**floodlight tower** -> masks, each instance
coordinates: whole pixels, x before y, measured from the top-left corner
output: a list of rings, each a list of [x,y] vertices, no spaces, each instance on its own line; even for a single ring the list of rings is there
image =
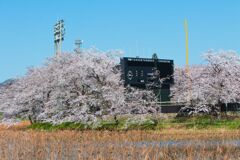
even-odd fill
[[[64,24],[64,20],[59,20],[54,26],[54,40],[55,50],[55,54],[57,55],[61,54],[62,41],[64,40],[65,31]]]
[[[81,52],[81,46],[83,42],[83,40],[78,40],[80,39],[76,40],[75,41],[76,48],[74,49],[75,53],[80,54]]]

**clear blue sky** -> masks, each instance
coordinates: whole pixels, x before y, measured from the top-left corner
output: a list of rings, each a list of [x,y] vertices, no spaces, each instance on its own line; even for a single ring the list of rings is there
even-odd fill
[[[9,78],[24,75],[28,66],[37,66],[41,65],[46,57],[52,56],[54,52],[53,41],[53,26],[56,21],[60,19],[65,19],[66,33],[65,39],[63,46],[63,51],[71,51],[74,47],[74,40],[79,38],[84,40],[83,48],[87,48],[94,46],[100,50],[121,49],[125,52],[125,56],[130,56],[151,57],[153,52],[157,52],[160,58],[174,59],[176,65],[183,65],[185,62],[185,54],[184,19],[187,18],[189,26],[189,42],[190,64],[199,64],[204,62],[201,59],[201,54],[210,49],[230,49],[240,51],[240,0],[201,0],[197,1],[189,0],[14,0],[0,0],[0,82]]]

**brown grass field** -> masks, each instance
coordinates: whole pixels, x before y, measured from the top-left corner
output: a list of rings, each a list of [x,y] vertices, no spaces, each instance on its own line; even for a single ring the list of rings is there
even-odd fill
[[[39,131],[26,129],[30,122],[23,122],[21,123],[10,127],[2,125],[0,127],[0,159],[3,160],[80,160],[90,160],[94,159],[99,160],[111,160],[115,159],[132,160],[144,159],[142,160],[177,159],[189,160],[202,159],[240,159],[240,150],[239,145],[235,145],[231,143],[216,144],[207,142],[227,142],[233,140],[239,139],[240,135],[240,130],[234,130],[219,129],[209,130],[177,129],[166,129],[154,131],[143,131],[139,130],[125,131],[73,131],[69,130],[59,131]],[[182,142],[177,145],[171,142]],[[160,141],[164,145],[158,145]]]

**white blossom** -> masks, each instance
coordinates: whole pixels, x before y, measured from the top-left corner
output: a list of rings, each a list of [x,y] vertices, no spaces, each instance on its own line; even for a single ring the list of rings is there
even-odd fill
[[[13,84],[0,92],[0,108],[4,113],[5,117],[10,117],[17,116],[23,118],[29,118],[33,121],[42,121],[56,123],[60,123],[66,121],[80,121],[84,122],[91,121],[95,121],[105,115],[117,115],[121,114],[157,112],[156,106],[152,103],[156,100],[154,94],[150,91],[141,90],[130,88],[125,88],[121,79],[121,71],[117,68],[119,57],[119,51],[101,52],[95,49],[90,49],[86,50],[82,50],[81,54],[72,54],[66,53],[48,59],[41,68],[30,68],[25,76],[16,80]]]
[[[174,75],[175,84],[172,88],[172,92],[173,100],[183,102],[191,101],[193,106],[210,105],[220,108],[221,104],[234,103],[239,103],[240,101],[240,57],[236,52],[232,51],[222,51],[216,52],[210,51],[202,55],[207,64],[204,65],[190,66],[188,71],[184,68],[176,68]]]

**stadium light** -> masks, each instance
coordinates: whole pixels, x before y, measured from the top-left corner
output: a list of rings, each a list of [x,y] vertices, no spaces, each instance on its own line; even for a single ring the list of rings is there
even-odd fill
[[[54,40],[55,50],[55,54],[57,55],[61,54],[62,41],[64,40],[65,31],[64,24],[64,20],[59,20],[54,26]]]

